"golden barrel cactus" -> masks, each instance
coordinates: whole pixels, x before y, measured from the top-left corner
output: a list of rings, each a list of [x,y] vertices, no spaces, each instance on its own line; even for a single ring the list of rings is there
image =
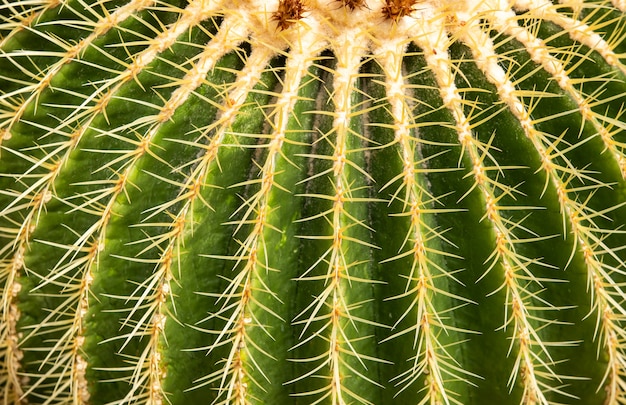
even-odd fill
[[[626,1],[617,0],[0,0],[0,404],[357,404],[470,405],[626,404]]]

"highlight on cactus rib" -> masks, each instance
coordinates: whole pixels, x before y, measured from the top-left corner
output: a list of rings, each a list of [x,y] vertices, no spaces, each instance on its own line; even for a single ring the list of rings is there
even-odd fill
[[[626,405],[626,0],[0,0],[0,404],[215,404]]]

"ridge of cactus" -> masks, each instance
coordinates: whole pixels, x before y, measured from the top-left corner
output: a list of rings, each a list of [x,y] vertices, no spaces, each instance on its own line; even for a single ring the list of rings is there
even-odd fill
[[[223,404],[626,405],[626,0],[127,0],[0,0],[0,404]]]

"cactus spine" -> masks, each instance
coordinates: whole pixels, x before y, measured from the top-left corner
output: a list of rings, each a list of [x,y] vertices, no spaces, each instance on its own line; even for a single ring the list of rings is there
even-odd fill
[[[294,404],[626,404],[626,5],[625,1],[469,0],[166,0],[2,0],[0,9],[0,403],[4,404]]]

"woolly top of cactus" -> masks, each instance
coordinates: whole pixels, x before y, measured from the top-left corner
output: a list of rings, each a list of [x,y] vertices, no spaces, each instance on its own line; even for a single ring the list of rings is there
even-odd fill
[[[624,112],[625,1],[456,0],[190,0],[180,7],[152,0],[106,1],[3,1],[0,10],[0,247],[2,294],[0,396],[17,403],[27,396],[53,403],[175,402],[208,386],[216,403],[246,403],[261,399],[310,397],[311,402],[370,403],[382,398],[428,404],[471,403],[496,394],[529,405],[602,397],[609,404],[626,402],[625,235],[626,154]],[[580,343],[587,345],[580,365],[565,364],[561,351]],[[475,365],[492,350],[510,361],[492,367]],[[461,348],[481,333],[490,344]],[[595,361],[601,365],[581,377],[580,369]],[[576,305],[578,312],[563,321],[560,315]],[[591,389],[568,387],[589,378]],[[560,332],[574,323],[571,341]],[[478,384],[485,397],[466,392]],[[555,291],[553,284],[568,284],[567,292]],[[499,136],[514,146],[503,151]]]

